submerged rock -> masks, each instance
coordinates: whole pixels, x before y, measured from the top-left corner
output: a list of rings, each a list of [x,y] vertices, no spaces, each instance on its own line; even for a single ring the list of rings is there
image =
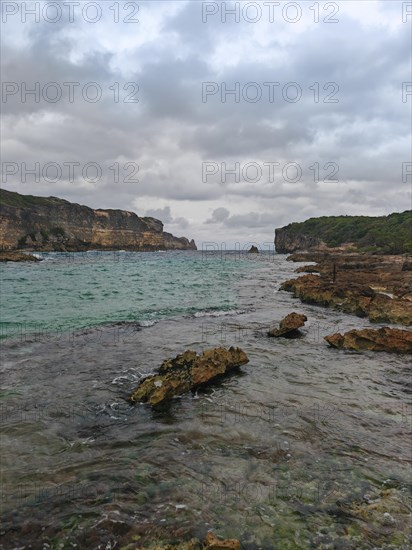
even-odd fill
[[[159,544],[155,543],[143,546],[142,550],[240,550],[241,546],[239,540],[233,539],[229,539],[223,540],[217,537],[213,532],[209,532],[206,537],[203,544],[199,540],[194,538],[187,542],[181,542],[177,544]],[[129,545],[122,548],[121,550],[133,550],[137,548],[135,545]]]
[[[168,359],[164,361],[158,370],[158,374],[152,375],[144,379],[129,398],[130,402],[147,402],[152,405],[156,405],[166,400],[206,384],[217,377],[221,376],[234,369],[248,363],[249,359],[243,350],[239,348],[230,347],[229,350],[222,348],[216,348],[206,351],[199,355],[195,351],[189,350],[173,359]]]
[[[296,337],[301,334],[298,329],[303,326],[307,320],[307,317],[303,314],[299,314],[294,312],[289,314],[280,322],[279,329],[272,329],[268,332],[268,336],[273,337]]]
[[[325,340],[333,347],[340,349],[344,349],[360,351],[366,350],[375,351],[383,351],[412,354],[412,332],[410,331],[386,327],[377,330],[373,329],[352,330],[343,334],[337,333],[325,337]]]
[[[241,546],[239,541],[235,539],[222,540],[215,536],[213,532],[209,532],[205,540],[204,545],[204,550],[240,550]]]

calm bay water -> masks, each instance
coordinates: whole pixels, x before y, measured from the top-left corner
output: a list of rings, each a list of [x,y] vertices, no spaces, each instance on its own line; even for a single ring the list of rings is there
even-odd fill
[[[227,261],[221,261],[218,254],[182,252],[155,253],[111,252],[91,252],[75,254],[45,253],[40,256],[45,259],[40,263],[8,264],[2,267],[2,336],[6,337],[22,330],[29,332],[47,330],[56,332],[118,321],[149,322],[177,315],[207,311],[226,312],[235,307],[236,295],[232,285],[242,271],[254,267],[252,262],[238,262],[239,254],[227,255]]]
[[[48,255],[48,260],[38,264],[9,264],[2,266],[2,352],[2,548],[119,548],[156,538],[175,541],[194,536],[202,538],[210,528],[221,536],[239,538],[246,549],[327,548],[408,548],[411,541],[405,528],[410,521],[411,493],[411,368],[400,355],[340,352],[330,349],[322,339],[326,334],[370,325],[363,319],[301,303],[278,289],[281,282],[293,276],[297,265],[286,261],[285,256],[205,255],[200,252],[171,252],[147,254]],[[216,346],[238,345],[245,350],[251,361],[238,372],[204,391],[180,397],[163,410],[153,411],[146,405],[130,406],[126,399],[141,378],[155,370],[163,360],[190,348],[199,351]],[[391,489],[400,503],[381,523],[343,513],[336,503],[375,501],[383,489]],[[303,339],[267,339],[267,329],[292,310],[308,315]],[[385,521],[396,521],[393,529]]]

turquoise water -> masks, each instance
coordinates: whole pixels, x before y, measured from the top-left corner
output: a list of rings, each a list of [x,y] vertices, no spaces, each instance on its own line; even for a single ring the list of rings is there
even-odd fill
[[[12,336],[22,330],[29,333],[44,330],[52,331],[76,329],[121,321],[138,322],[147,325],[154,321],[175,316],[208,312],[224,313],[238,308],[234,284],[244,271],[252,268],[255,262],[239,261],[239,257],[227,258],[223,262],[219,255],[205,257],[201,252],[179,252],[144,253],[132,252],[96,252],[65,254],[54,253],[42,254],[44,261],[37,263],[9,263],[1,266],[2,322],[1,337]]]

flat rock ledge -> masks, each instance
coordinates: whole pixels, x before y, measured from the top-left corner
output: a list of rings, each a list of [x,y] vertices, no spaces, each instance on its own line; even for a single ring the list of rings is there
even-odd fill
[[[412,326],[412,274],[410,257],[405,255],[380,255],[318,252],[311,252],[291,255],[286,259],[294,261],[317,262],[315,266],[300,266],[297,271],[311,273],[284,282],[279,289],[291,292],[304,303],[314,304],[335,309],[362,317],[368,317],[371,322],[397,324],[408,326]]]
[[[292,312],[283,319],[281,321],[278,329],[271,329],[268,333],[268,337],[284,337],[291,338],[300,336],[301,332],[298,330],[304,325],[308,318],[303,314]]]
[[[379,329],[372,329],[352,330],[343,334],[337,333],[325,337],[325,340],[333,347],[339,349],[343,349],[359,351],[381,351],[401,353],[412,354],[412,331],[398,329],[394,328],[384,327]]]
[[[194,351],[188,350],[172,359],[166,359],[158,370],[158,374],[152,375],[141,381],[139,385],[129,398],[129,402],[146,402],[152,405],[157,405],[175,396],[182,394],[206,384],[219,377],[249,362],[247,355],[242,349],[231,347],[228,350],[224,348],[216,348],[208,350],[199,355]]]

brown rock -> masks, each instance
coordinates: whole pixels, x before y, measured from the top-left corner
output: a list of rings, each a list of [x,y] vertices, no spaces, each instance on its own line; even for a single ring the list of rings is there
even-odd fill
[[[248,362],[248,356],[239,348],[232,347],[228,349],[222,348],[216,348],[203,352],[200,356],[190,349],[173,359],[168,359],[163,362],[156,375],[152,375],[144,379],[129,398],[130,402],[147,402],[152,405],[156,405],[175,396],[182,394],[203,385],[220,376]]]
[[[204,550],[240,550],[241,546],[239,541],[235,539],[222,540],[216,537],[213,532],[209,532],[205,540],[204,545]]]
[[[352,313],[361,317],[368,317],[373,322],[402,324],[406,326],[412,325],[412,302],[411,298],[412,278],[412,271],[404,270],[405,256],[375,256],[363,254],[316,254],[298,255],[299,260],[305,259],[319,262],[317,267],[320,275],[306,275],[286,281],[280,286],[281,290],[289,291],[303,302],[329,307],[348,313]]]
[[[410,331],[386,327],[377,330],[373,329],[352,330],[343,334],[337,333],[325,337],[325,340],[333,347],[340,349],[344,349],[360,351],[368,350],[369,351],[383,351],[412,354],[412,332]]]
[[[319,267],[318,265],[303,265],[305,266],[301,266],[296,269],[295,272],[300,273],[319,273],[320,268]]]
[[[299,336],[300,332],[298,329],[303,326],[307,320],[307,316],[293,312],[289,314],[280,322],[279,329],[272,329],[268,332],[268,336],[273,337],[294,337]]]
[[[26,261],[33,262],[37,262],[42,260],[30,254],[20,252],[16,251],[0,251],[0,262],[28,262]]]

